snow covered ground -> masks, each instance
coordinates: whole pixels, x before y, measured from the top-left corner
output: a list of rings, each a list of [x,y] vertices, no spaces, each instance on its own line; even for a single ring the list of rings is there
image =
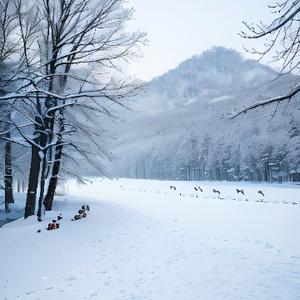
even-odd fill
[[[15,202],[14,204],[10,204],[10,209],[11,209],[10,213],[6,214],[5,212],[4,199],[4,195],[1,195],[0,193],[0,227],[7,223],[22,217],[24,214],[24,195],[20,194],[14,194]]]
[[[35,218],[15,221],[0,228],[0,299],[12,300],[17,299],[31,300],[66,299],[74,300],[85,299],[114,300],[136,299],[167,300],[264,299],[300,299],[300,186],[235,183],[175,182],[120,179],[111,181],[97,179],[91,184],[78,187],[74,181],[67,184],[70,195],[58,198],[54,212],[48,214],[44,223],[36,223]],[[74,222],[70,221],[81,205],[89,203],[91,209],[88,218]],[[48,222],[61,212],[64,217],[59,230],[51,231],[44,230]],[[236,188],[244,188],[245,196],[236,193]],[[211,192],[214,188],[220,191],[221,195]],[[204,192],[193,190],[200,185]],[[176,191],[170,189],[170,185],[176,186]],[[257,194],[260,189],[266,196]]]

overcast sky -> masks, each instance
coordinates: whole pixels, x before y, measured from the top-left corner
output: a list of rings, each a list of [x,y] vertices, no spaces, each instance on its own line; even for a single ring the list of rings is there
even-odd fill
[[[128,0],[130,5],[135,8],[134,20],[131,21],[130,28],[139,28],[148,33],[149,45],[143,49],[144,57],[129,67],[129,72],[137,77],[147,80],[159,75],[175,67],[182,61],[215,45],[233,48],[240,52],[244,52],[242,46],[246,42],[237,35],[243,29],[242,20],[251,21],[270,20],[271,16],[267,7],[268,4],[273,3],[272,0],[200,0]]]

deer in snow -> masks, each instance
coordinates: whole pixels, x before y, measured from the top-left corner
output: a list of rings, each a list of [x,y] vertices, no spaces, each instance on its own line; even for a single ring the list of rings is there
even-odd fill
[[[242,193],[240,194],[245,195],[244,192],[244,190],[242,189],[236,189],[237,194]]]
[[[259,189],[258,194],[262,194],[260,195],[264,196],[264,193],[260,190]]]
[[[221,194],[219,190],[213,189],[213,193],[216,193],[220,195]]]

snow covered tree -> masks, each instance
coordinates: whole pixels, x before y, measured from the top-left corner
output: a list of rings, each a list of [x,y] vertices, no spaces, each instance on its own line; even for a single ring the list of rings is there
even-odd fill
[[[72,112],[82,117],[87,115],[94,120],[99,120],[99,114],[114,117],[111,108],[112,104],[126,106],[122,100],[135,93],[139,86],[139,82],[126,77],[121,71],[123,65],[135,56],[146,35],[142,32],[126,33],[123,26],[131,16],[131,10],[124,9],[124,0],[97,0],[93,1],[77,0],[33,1],[29,10],[22,0],[15,0],[16,5],[19,30],[22,41],[22,51],[23,73],[27,76],[18,76],[19,82],[17,92],[0,97],[0,100],[19,99],[23,102],[24,108],[14,120],[14,126],[23,140],[31,146],[32,153],[25,213],[25,217],[33,215],[35,211],[37,192],[39,184],[38,211],[38,218],[41,219],[42,205],[48,210],[52,209],[53,199],[61,166],[62,157],[71,149],[92,162],[89,156],[91,143],[99,150],[102,142],[101,138],[95,139],[96,134],[92,133],[75,119],[71,118]],[[84,147],[80,139],[83,133],[91,139]],[[21,126],[20,120],[29,122],[24,130]],[[47,177],[49,177],[49,186],[45,186]]]
[[[16,41],[13,37],[16,23],[16,15],[11,0],[0,0],[0,97],[10,92],[12,85],[10,78],[13,69],[12,58],[15,54],[18,48]],[[1,132],[0,137],[4,142],[4,165],[3,169],[4,175],[5,205],[6,212],[9,212],[9,204],[14,202],[13,193],[12,155],[11,128],[10,123],[11,115],[13,110],[12,103],[13,100],[8,100],[4,101],[0,101],[0,112]]]

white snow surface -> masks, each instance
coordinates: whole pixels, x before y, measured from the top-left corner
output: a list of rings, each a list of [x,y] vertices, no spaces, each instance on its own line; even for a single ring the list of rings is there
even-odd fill
[[[55,211],[46,215],[43,223],[37,223],[35,216],[26,220],[20,219],[0,228],[1,245],[0,300],[93,299],[105,300],[138,299],[165,300],[254,299],[282,299],[287,300],[300,299],[300,241],[299,237],[300,219],[300,186],[288,184],[280,185],[240,183],[200,182],[176,182],[126,179],[110,180],[94,179],[92,184],[79,186],[73,181],[68,183],[69,195],[56,198]],[[70,220],[82,204],[89,204],[91,209],[86,219],[72,222]],[[43,228],[60,213],[64,216],[59,230],[48,231]],[[245,196],[236,193],[236,188],[244,189]],[[195,186],[201,186],[203,192],[193,190]],[[212,192],[214,188],[220,191],[220,196]],[[170,189],[170,185],[176,186],[176,191]],[[257,194],[260,189],[266,196]]]

